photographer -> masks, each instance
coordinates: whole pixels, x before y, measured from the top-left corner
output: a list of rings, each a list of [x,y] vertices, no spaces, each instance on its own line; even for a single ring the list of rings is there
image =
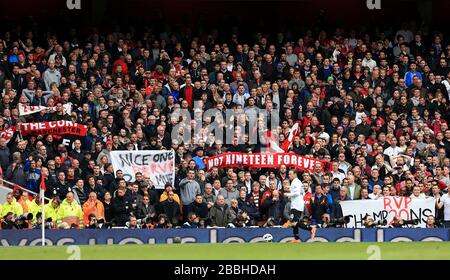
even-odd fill
[[[439,226],[436,224],[436,220],[434,216],[432,215],[431,215],[427,217],[426,226],[426,228],[436,228]]]
[[[322,215],[321,223],[322,221],[322,223],[318,225],[321,228],[325,228],[332,227],[330,223],[331,219],[330,215],[327,213],[326,213]]]
[[[243,211],[241,211],[234,220],[233,223],[234,226],[239,228],[240,227],[246,227],[251,225],[251,221],[250,217],[249,217],[247,212]]]
[[[182,227],[183,228],[198,228],[199,223],[200,219],[199,218],[195,213],[191,212],[188,215],[188,221],[183,224]]]
[[[140,229],[141,227],[140,223],[139,225],[135,216],[131,215],[129,218],[129,220],[126,224],[126,228],[129,229]]]
[[[1,224],[1,229],[5,230],[8,229],[18,229],[18,227],[17,227],[14,214],[12,212],[8,212],[3,218]]]
[[[36,222],[33,226],[32,228],[35,229],[41,229],[42,227],[42,213],[40,212],[36,214]],[[56,218],[54,221],[51,217],[47,217],[45,223],[45,229],[52,229],[56,227],[55,220],[56,222]],[[46,215],[48,214],[46,213],[45,213]]]
[[[99,225],[95,213],[92,213],[88,215],[87,218],[86,228],[91,229],[98,229],[99,227]]]
[[[338,218],[331,218],[329,214],[327,213],[326,213],[322,215],[322,220],[321,218],[322,223],[318,225],[320,226],[318,227],[325,228],[329,228],[334,227],[332,228],[345,227],[350,221],[350,217],[352,216],[345,216]]]
[[[25,215],[20,215],[15,217],[15,222],[17,230],[18,229],[31,229],[32,227],[33,214],[29,213]]]
[[[172,224],[168,221],[167,215],[163,214],[160,214],[158,217],[158,221],[154,227],[155,228],[172,228]]]
[[[375,222],[373,217],[371,215],[367,214],[366,214],[363,219],[363,224],[365,228],[374,228],[382,226],[386,226],[387,224],[387,220],[384,219],[379,221]]]
[[[395,216],[393,220],[393,222],[392,227],[397,228],[402,228],[406,226],[411,225],[408,227],[412,227],[419,224],[420,220],[418,219],[409,220],[405,220],[398,216]]]

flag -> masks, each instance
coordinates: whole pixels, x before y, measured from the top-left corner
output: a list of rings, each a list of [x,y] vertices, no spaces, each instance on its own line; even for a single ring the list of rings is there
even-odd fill
[[[266,147],[267,151],[274,152],[283,152],[283,150],[281,149],[276,141],[276,139],[272,131],[268,130],[266,133],[266,137],[267,141]]]
[[[293,142],[295,137],[301,133],[300,127],[300,123],[298,122],[296,122],[292,127],[289,132],[289,134],[288,136],[282,145],[281,148],[284,152],[288,152]]]
[[[46,191],[45,180],[44,175],[41,174],[41,190],[45,192]]]
[[[40,187],[41,201],[40,200],[41,206],[41,211],[42,215],[41,220],[42,218],[41,225],[41,238],[42,246],[43,246],[47,245],[45,243],[45,217],[46,219],[45,212],[45,208],[44,206],[45,202],[45,198],[44,194],[46,190],[45,181],[44,175],[43,175],[41,171],[41,183]]]

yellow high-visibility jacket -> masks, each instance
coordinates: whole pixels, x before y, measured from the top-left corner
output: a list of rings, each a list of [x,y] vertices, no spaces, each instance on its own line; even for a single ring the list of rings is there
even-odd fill
[[[13,198],[13,201],[10,203],[6,202],[3,204],[2,209],[1,216],[4,217],[8,212],[12,212],[15,215],[22,215],[23,213],[23,209],[21,205]]]
[[[76,224],[78,228],[82,228],[84,223],[83,222],[83,212],[81,206],[74,200],[70,203],[65,199],[64,199],[59,208],[57,216],[58,216],[57,223],[58,221],[58,225],[65,222],[66,223],[70,226],[73,224]]]
[[[47,220],[48,218],[52,218],[52,222],[56,225],[56,224],[58,220],[58,214],[60,207],[59,205],[57,208],[54,208],[52,202],[52,201],[49,202],[49,203],[44,206],[45,216],[44,218]]]
[[[33,221],[32,219],[33,224],[36,223],[36,216],[42,209],[41,210],[41,205],[36,204],[36,202],[34,199],[33,201],[29,201],[29,204],[27,201],[28,207],[28,213],[34,214],[33,215]]]

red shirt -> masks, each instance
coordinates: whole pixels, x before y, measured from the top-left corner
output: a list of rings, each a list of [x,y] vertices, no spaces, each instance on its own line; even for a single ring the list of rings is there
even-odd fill
[[[312,213],[311,211],[311,207],[310,200],[312,195],[311,192],[306,193],[303,197],[305,206],[310,214]]]
[[[193,90],[192,86],[186,86],[185,89],[185,99],[188,103],[190,108],[194,107],[193,106]]]

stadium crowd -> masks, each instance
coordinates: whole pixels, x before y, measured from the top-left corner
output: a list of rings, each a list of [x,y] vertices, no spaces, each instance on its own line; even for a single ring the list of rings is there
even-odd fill
[[[436,198],[436,217],[430,218],[429,226],[434,227],[435,219],[450,227],[450,130],[449,126],[450,70],[450,47],[448,39],[440,32],[423,32],[422,28],[404,24],[399,30],[371,33],[340,29],[316,32],[309,30],[303,34],[273,34],[255,33],[252,38],[241,38],[238,31],[226,38],[215,32],[196,34],[190,30],[156,33],[153,29],[104,32],[94,29],[83,37],[74,30],[65,34],[37,33],[27,29],[16,28],[0,35],[0,130],[23,123],[68,120],[88,126],[87,136],[57,135],[22,136],[19,130],[11,136],[4,132],[0,141],[0,166],[3,179],[14,184],[0,210],[3,229],[40,227],[40,200],[27,191],[39,192],[42,176],[46,187],[45,223],[48,228],[94,228],[114,226],[133,228],[286,226],[291,218],[290,191],[291,181],[298,176],[303,186],[304,213],[316,225],[326,220],[343,218],[339,202],[349,200],[379,199],[385,196],[405,196],[420,199],[430,196]],[[202,109],[233,110],[236,114],[234,121],[249,121],[239,117],[249,109],[278,111],[280,123],[274,134],[283,142],[294,124],[299,123],[302,131],[295,138],[290,149],[294,153],[329,161],[331,169],[324,172],[319,163],[314,172],[293,170],[283,165],[276,169],[232,168],[206,168],[203,159],[228,152],[252,153],[261,151],[265,141],[237,143],[214,141],[214,133],[193,135],[196,144],[173,141],[172,128],[184,120],[172,116],[174,112],[185,109],[193,115],[196,100]],[[109,152],[117,150],[171,150],[176,152],[176,184],[166,184],[164,190],[157,190],[146,174],[136,173],[136,181],[126,182],[121,170],[113,170]],[[20,115],[18,104],[52,107],[34,114]],[[72,106],[70,115],[63,105],[68,103]],[[206,117],[203,125],[211,123]]]

